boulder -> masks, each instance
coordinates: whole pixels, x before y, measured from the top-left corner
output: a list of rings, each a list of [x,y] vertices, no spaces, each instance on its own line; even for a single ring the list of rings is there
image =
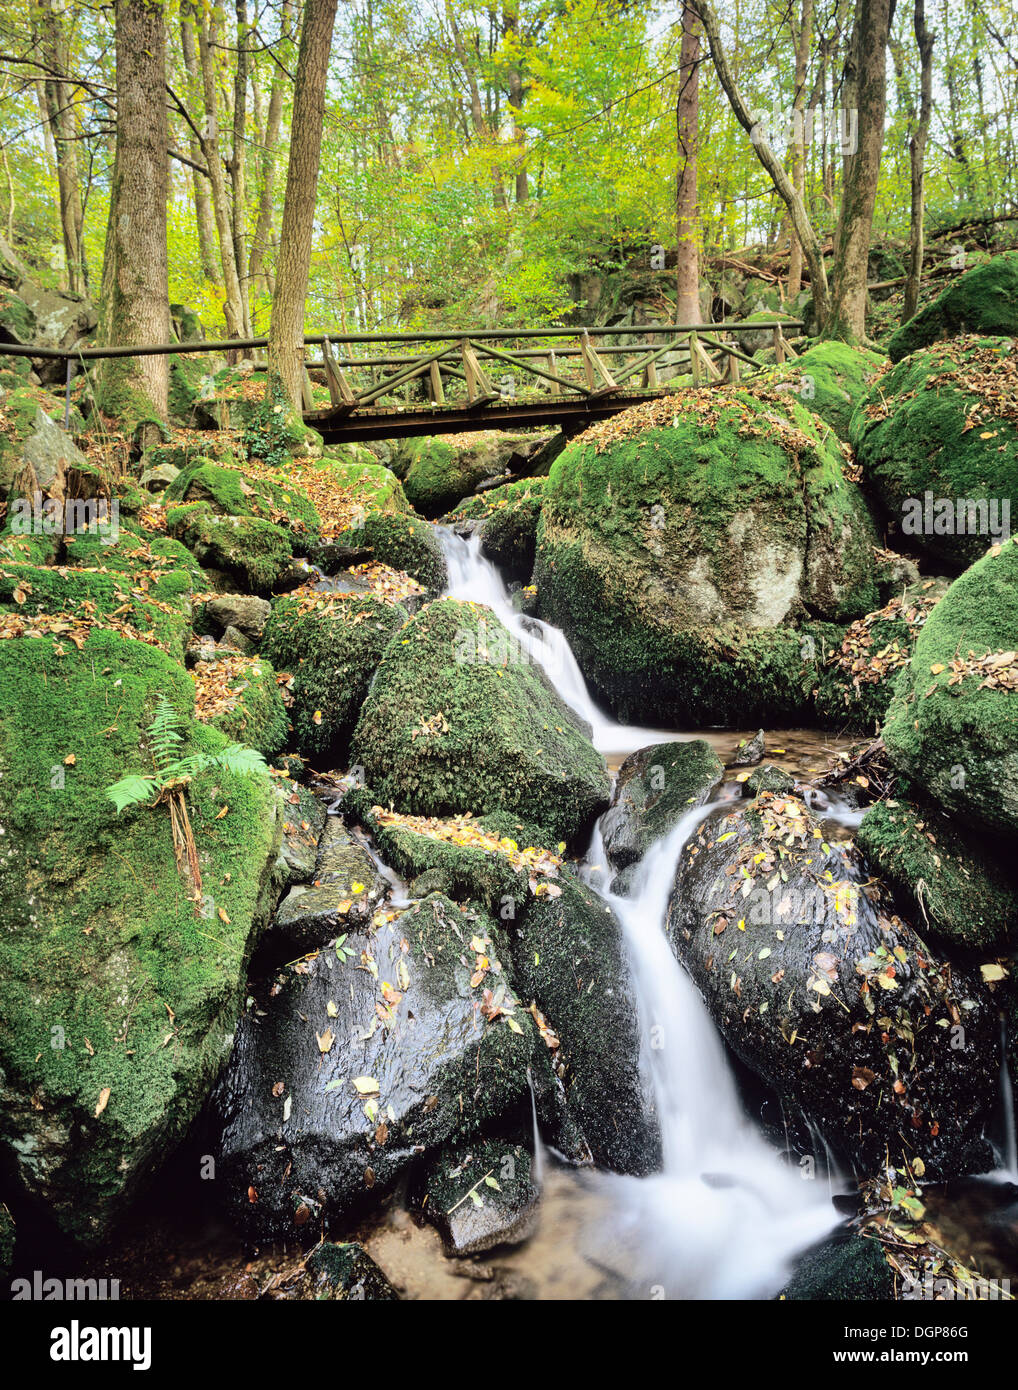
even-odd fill
[[[1018,335],[1018,252],[1005,252],[957,277],[939,297],[922,309],[892,335],[888,347],[891,362],[895,362],[938,341],[965,334]]]
[[[63,421],[63,409],[55,398],[36,388],[26,387],[8,393],[2,407],[9,427],[0,434],[0,493],[30,499],[37,493],[63,501],[65,497],[95,497],[101,489],[99,471],[85,456],[57,421]]]
[[[911,663],[901,674],[882,734],[893,763],[950,814],[1000,834],[1013,836],[1018,828],[1018,658],[1015,651],[1018,628],[1018,537],[995,547],[954,582],[930,614],[918,638]]]
[[[932,951],[913,929],[887,906],[877,884],[867,882],[852,847],[826,844],[821,829],[800,800],[763,793],[756,801],[710,815],[681,853],[667,919],[668,936],[735,1055],[789,1104],[802,1111],[855,1170],[865,1172],[920,1156],[931,1181],[985,1168],[991,1160],[982,1130],[995,1105],[999,1084],[999,1024],[982,985]]]
[[[967,337],[939,344],[915,353],[876,377],[870,395],[857,407],[852,422],[852,441],[865,478],[904,544],[917,547],[938,564],[946,564],[954,573],[977,560],[992,542],[1009,536],[1011,512],[1018,507],[1018,407],[1014,405],[1013,342],[1009,339]]]
[[[411,505],[424,516],[432,518],[442,516],[485,481],[506,475],[507,481],[545,441],[542,437],[498,431],[487,431],[464,436],[436,436],[414,440],[409,447],[409,465],[403,479],[404,490]]]
[[[842,1230],[802,1257],[792,1277],[781,1294],[782,1298],[792,1301],[892,1301],[895,1297],[894,1277],[884,1255],[882,1243],[877,1239],[846,1230]]]
[[[206,617],[221,631],[233,626],[255,643],[260,642],[271,611],[271,605],[267,600],[248,594],[222,594],[208,601],[205,610]]]
[[[473,603],[448,599],[430,604],[390,641],[362,709],[352,743],[352,756],[382,800],[405,812],[435,817],[453,813],[516,812],[544,828],[552,840],[580,843],[609,799],[610,784],[604,762],[589,742],[589,731],[557,694],[544,672],[487,608]]]
[[[288,738],[289,722],[274,668],[264,658],[246,656],[243,649],[251,647],[249,641],[234,629],[227,629],[222,645],[214,650],[212,662],[197,661],[191,669],[196,688],[198,718],[221,732],[231,741],[247,745],[270,757],[284,749]],[[235,634],[236,642],[229,641],[231,632]]]
[[[299,783],[293,783],[286,790],[283,814],[283,833],[277,875],[284,888],[296,883],[306,883],[312,880],[318,855],[318,844],[326,823],[326,811],[320,799]]]
[[[935,806],[909,799],[906,790],[871,806],[864,815],[855,839],[875,871],[903,895],[917,921],[922,916],[935,936],[963,947],[990,948],[1018,939],[1018,878],[1007,841],[967,828],[964,822],[948,818]]]
[[[299,532],[316,531],[321,523],[318,512],[308,497],[297,486],[276,482],[263,476],[255,476],[231,465],[223,464],[199,456],[190,461],[165,489],[164,505],[192,502],[204,502],[219,516],[258,517],[266,521],[285,524]]]
[[[447,567],[441,546],[433,527],[406,512],[392,511],[371,511],[358,514],[354,525],[333,537],[313,543],[308,550],[309,559],[328,573],[360,560],[371,560],[408,575],[424,587],[430,597],[436,597],[448,583]]]
[[[449,1253],[456,1256],[474,1255],[497,1247],[521,1244],[537,1227],[540,1191],[530,1150],[519,1142],[493,1138],[447,1146],[430,1158],[416,1186],[415,1201],[429,1221],[440,1231]]]
[[[273,600],[271,615],[263,631],[262,652],[277,668],[293,676],[289,683],[290,709],[295,747],[304,757],[327,757],[343,762],[358,715],[381,656],[406,619],[406,611],[372,596],[334,592],[293,598],[283,597]]]
[[[366,931],[374,911],[387,888],[365,846],[356,840],[338,817],[329,817],[319,844],[311,882],[295,884],[277,907],[269,937],[272,947],[292,956],[315,949],[343,932]]]
[[[666,835],[689,810],[710,801],[723,778],[724,766],[705,739],[656,744],[626,757],[619,770],[610,808],[601,818],[600,825],[606,856],[614,869],[621,870],[639,861],[655,841]]]
[[[264,595],[272,592],[281,577],[292,566],[293,544],[289,530],[258,517],[218,515],[206,501],[171,507],[166,513],[167,531],[190,550],[202,566],[210,566],[222,571],[234,582],[243,582],[250,590]]]
[[[234,1052],[216,1099],[223,1121],[219,1184],[241,1228],[258,1235],[317,1235],[371,1194],[389,1187],[414,1159],[460,1137],[467,1139],[528,1097],[527,1069],[537,1042],[533,1023],[506,985],[501,937],[494,924],[435,893],[370,933],[349,934],[339,952],[323,951],[282,971],[257,991],[258,1007],[240,1020]]]
[[[589,684],[622,719],[645,722],[734,724],[795,717],[805,704],[798,624],[809,618],[848,619],[874,607],[873,526],[859,492],[844,476],[842,447],[832,433],[786,394],[763,389],[711,388],[639,405],[579,435],[556,460],[544,490],[535,575],[541,616],[563,628]]]
[[[229,1052],[253,942],[267,915],[270,878],[281,835],[278,799],[267,777],[208,771],[193,779],[186,796],[206,894],[199,914],[188,896],[175,859],[168,808],[141,804],[118,815],[105,789],[128,773],[149,773],[148,730],[157,694],[166,695],[185,718],[185,751],[218,752],[226,742],[221,735],[190,720],[194,689],[184,666],[155,646],[97,626],[80,644],[43,636],[0,641],[0,811],[5,847],[0,878],[0,1140],[17,1180],[65,1232],[87,1243],[99,1242],[188,1130]]]
[[[765,737],[763,729],[759,729],[756,734],[742,739],[737,745],[732,758],[732,767],[750,767],[758,765],[763,760],[765,749]]]
[[[789,392],[833,430],[840,440],[849,441],[851,416],[856,405],[867,393],[869,379],[885,362],[882,356],[867,349],[832,340],[816,343],[793,360],[766,370],[761,377],[771,388]]]

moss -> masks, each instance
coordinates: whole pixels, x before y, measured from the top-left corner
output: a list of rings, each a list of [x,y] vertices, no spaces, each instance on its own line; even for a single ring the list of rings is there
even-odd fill
[[[0,1202],[0,1278],[7,1279],[13,1267],[16,1242],[16,1227],[13,1219],[6,1205]]]
[[[238,680],[229,682],[232,689],[240,693],[235,707],[217,715],[209,723],[229,740],[255,748],[265,756],[270,757],[284,749],[288,742],[290,723],[276,678],[275,670],[267,660],[260,658],[245,668]]]
[[[573,441],[556,460],[545,488],[535,579],[541,616],[564,628],[587,678],[621,718],[676,723],[790,717],[803,701],[788,681],[801,665],[794,626],[810,616],[833,619],[857,615],[876,605],[872,547],[875,535],[860,496],[843,475],[841,447],[828,429],[782,393],[712,389],[632,409]]]
[[[403,610],[373,598],[324,598],[317,603],[282,597],[275,600],[262,637],[262,653],[278,670],[290,673],[291,718],[296,749],[307,758],[344,759],[357,716],[383,651],[407,617]]]
[[[994,549],[956,580],[932,612],[919,638],[910,667],[901,676],[882,734],[893,763],[948,811],[1005,833],[1018,830],[1018,691],[984,684],[988,671],[978,665],[969,671],[963,664],[991,653],[1014,652],[1018,627],[1018,537]],[[951,663],[961,661],[965,672],[959,681]]]
[[[444,599],[428,606],[389,643],[360,715],[351,753],[381,797],[405,812],[426,815],[503,810],[525,814],[555,838],[570,841],[585,832],[607,800],[608,780],[602,758],[594,751],[574,714],[557,696],[540,667],[530,661],[490,611],[470,603]]]
[[[171,431],[168,440],[147,450],[142,459],[141,468],[155,467],[167,465],[183,471],[200,458],[221,465],[240,466],[235,435],[227,431],[206,430],[201,432],[185,430]]]
[[[479,483],[498,474],[504,467],[502,460],[508,458],[515,442],[526,442],[528,437],[485,432],[477,435],[428,437],[414,440],[409,447],[409,466],[403,482],[406,495],[413,507],[427,517],[441,517],[476,488]]]
[[[202,382],[205,375],[205,365],[200,357],[186,357],[177,355],[170,358],[168,403],[170,416],[187,424],[190,420],[192,410],[200,395]]]
[[[1011,340],[964,338],[915,353],[880,376],[852,418],[852,438],[860,466],[891,521],[919,547],[956,570],[977,560],[991,540],[977,511],[973,528],[964,509],[962,534],[958,534],[958,502],[965,500],[1018,507],[1018,415],[1014,410]],[[928,492],[933,500],[949,499],[953,513],[952,521],[922,518],[921,529],[908,531],[915,524],[903,505],[910,499],[924,500]]]
[[[909,899],[910,912],[928,923],[930,932],[964,947],[984,948],[1002,943],[1018,934],[1018,880],[1006,861],[1011,857],[1004,844],[984,834],[973,833],[932,806],[909,800],[907,787],[896,788],[892,798],[869,807],[857,833],[857,843],[883,878]]]
[[[399,480],[391,470],[371,458],[339,456],[334,452],[329,452],[317,467],[327,475],[330,487],[352,491],[356,496],[358,507],[365,513],[380,511],[412,514],[412,510]]]
[[[190,461],[164,491],[164,503],[168,506],[178,502],[206,501],[219,515],[256,517],[278,523],[282,520],[297,530],[316,531],[320,525],[320,518],[315,507],[299,488],[280,484],[263,477],[253,477],[236,468],[216,464],[199,456]]]
[[[104,362],[95,386],[95,401],[102,413],[114,420],[118,431],[132,441],[144,427],[151,426],[165,438],[168,433],[166,425],[154,403],[140,384],[135,358],[111,358]]]
[[[969,333],[992,334],[1018,334],[1018,252],[1005,252],[961,275],[936,299],[895,332],[889,341],[889,354],[893,363],[937,341]]]
[[[511,580],[528,583],[532,575],[536,558],[537,534],[543,499],[544,479],[527,479],[499,490],[505,495],[496,501],[483,524],[482,552],[503,570]]]
[[[781,1296],[790,1301],[885,1301],[894,1299],[894,1279],[883,1253],[883,1246],[879,1240],[854,1234],[848,1235],[839,1234],[804,1256]]]
[[[760,380],[770,387],[791,391],[809,409],[828,425],[843,440],[849,440],[850,422],[854,407],[866,393],[868,379],[883,363],[883,358],[877,353],[839,341],[825,341],[814,344],[797,358],[780,367],[773,367],[764,372]]]
[[[138,807],[117,817],[104,789],[123,775],[151,768],[144,737],[158,692],[166,695],[185,716],[193,704],[193,686],[182,666],[151,646],[96,629],[80,651],[45,638],[0,641],[0,788],[6,852],[0,865],[0,1061],[5,1079],[0,1130],[17,1157],[20,1176],[65,1230],[85,1240],[99,1239],[112,1216],[183,1136],[229,1048],[253,932],[264,913],[266,875],[278,848],[279,818],[270,780],[209,772],[194,781],[187,798],[210,908],[208,918],[196,916],[177,869],[166,808]],[[188,724],[190,748],[216,751],[226,742],[215,731]],[[108,1104],[95,1114],[108,1087]]]
[[[304,424],[301,416],[293,407],[279,380],[270,373],[265,392],[246,399],[241,415],[243,426],[243,443],[249,458],[258,459],[274,468],[284,468],[294,456],[318,456],[322,450],[322,438],[316,431]]]
[[[223,569],[254,593],[268,593],[291,563],[293,556],[292,541],[288,530],[257,517],[216,515],[205,501],[172,508],[166,512],[167,530],[191,551],[201,564]]]

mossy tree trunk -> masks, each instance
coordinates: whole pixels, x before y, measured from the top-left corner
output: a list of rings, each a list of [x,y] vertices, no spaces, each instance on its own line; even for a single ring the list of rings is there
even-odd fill
[[[269,395],[273,395],[275,382],[281,383],[295,412],[300,409],[303,356],[304,309],[307,293],[323,126],[327,70],[338,0],[306,0],[294,89],[290,150],[269,339]]]
[[[117,111],[116,142],[103,279],[104,301],[103,341],[111,346],[168,342],[171,333],[166,222],[168,174],[164,12],[158,0],[116,0],[116,69]],[[167,417],[169,357],[163,356],[106,359],[99,377],[99,405],[133,431],[140,422]]]
[[[857,0],[850,56],[846,66],[845,113],[850,123],[842,128],[851,131],[852,111],[857,112],[857,148],[845,152],[842,199],[836,231],[831,279],[833,290],[829,315],[822,329],[822,336],[853,342],[865,341],[868,260],[877,187],[883,143],[886,100],[886,56],[896,0]]]
[[[915,0],[914,13],[914,30],[921,62],[920,88],[921,92],[918,121],[909,139],[911,192],[910,243],[902,313],[902,324],[912,318],[917,310],[924,252],[925,170],[925,154],[932,111],[932,58],[935,36],[926,25],[924,0]]]
[[[71,84],[61,79],[69,72],[69,43],[63,18],[64,0],[48,0],[42,10],[43,51],[46,63],[54,75],[45,81],[47,113],[53,138],[58,183],[61,225],[65,254],[67,288],[73,292],[81,292],[84,288],[83,212],[79,180],[74,107]]]

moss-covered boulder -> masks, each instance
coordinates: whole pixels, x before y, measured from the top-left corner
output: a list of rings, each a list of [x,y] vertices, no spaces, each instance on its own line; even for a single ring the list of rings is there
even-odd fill
[[[904,590],[879,609],[843,629],[817,624],[810,629],[811,637],[806,655],[815,669],[814,712],[822,727],[867,734],[876,734],[886,715],[899,673],[909,664],[918,637],[929,615],[948,587],[947,580],[925,580]]]
[[[511,580],[528,583],[532,575],[536,557],[537,537],[545,482],[544,478],[528,478],[494,491],[501,493],[484,520],[481,546],[483,554],[497,564]]]
[[[789,392],[830,427],[841,440],[846,441],[850,438],[850,422],[855,406],[867,394],[869,378],[884,364],[884,357],[867,349],[837,341],[823,341],[815,344],[797,358],[781,366],[768,369],[761,378],[771,388]]]
[[[450,1254],[460,1256],[472,1255],[501,1246],[518,1245],[532,1234],[537,1224],[540,1189],[530,1148],[513,1138],[487,1138],[477,1142],[448,1145],[432,1157],[414,1184],[413,1203],[441,1233]]]
[[[0,499],[12,492],[29,499],[38,491],[44,497],[94,497],[101,482],[99,471],[76,446],[72,435],[82,429],[83,423],[77,411],[72,411],[69,433],[62,428],[64,412],[61,402],[41,388],[26,385],[5,395],[0,413]]]
[[[295,748],[306,758],[344,760],[359,712],[376,668],[389,643],[407,619],[404,609],[369,596],[323,593],[275,599],[262,636],[262,653],[278,671],[289,673],[288,692]]]
[[[540,441],[529,435],[519,435],[496,431],[487,431],[472,434],[425,437],[413,441],[408,450],[409,464],[403,480],[405,493],[412,506],[423,515],[432,518],[442,516],[484,482],[510,472],[517,461],[522,462]]]
[[[1005,252],[959,276],[939,297],[920,311],[892,335],[888,347],[891,360],[895,362],[938,341],[966,334],[1018,334],[1018,252]]]
[[[956,570],[974,562],[992,541],[1010,533],[1010,514],[1018,505],[1018,395],[1013,366],[1014,351],[1011,339],[970,337],[939,344],[915,353],[878,376],[869,394],[853,415],[852,440],[865,477],[903,539]]]
[[[893,797],[876,803],[866,811],[856,836],[858,845],[881,876],[904,896],[915,919],[927,922],[929,931],[945,940],[969,947],[982,948],[1003,944],[1018,938],[1018,878],[1011,853],[1003,840],[967,828],[964,823],[947,817],[932,804],[913,801],[897,792]]]
[[[219,734],[189,720],[195,693],[184,667],[153,645],[97,628],[80,645],[43,636],[0,641],[0,806],[5,848],[0,878],[0,1137],[23,1187],[42,1202],[61,1228],[84,1241],[96,1242],[181,1139],[229,1052],[253,938],[266,913],[268,882],[279,844],[279,804],[268,779],[208,771],[192,782],[186,794],[206,896],[198,913],[176,866],[168,809],[142,805],[117,815],[105,789],[126,774],[151,771],[147,734],[157,695],[166,695],[185,720],[187,748],[215,752],[227,742]]]
[[[312,1252],[297,1279],[288,1281],[278,1296],[288,1301],[304,1300],[325,1301],[399,1301],[399,1294],[375,1262],[359,1244],[348,1242],[324,1242]]]
[[[545,488],[535,578],[541,615],[564,629],[590,685],[624,719],[643,722],[746,722],[794,715],[804,704],[797,624],[809,617],[848,619],[875,607],[873,527],[858,490],[844,478],[842,447],[831,432],[783,392],[730,389],[694,391],[633,408],[579,436],[556,460]]]
[[[606,901],[567,872],[557,879],[558,896],[530,896],[517,922],[513,951],[515,988],[522,999],[535,1001],[552,1036],[555,1069],[565,1087],[569,1110],[597,1164],[619,1172],[644,1175],[660,1167],[660,1138],[650,1098],[650,1085],[641,1065],[640,1019],[622,929]]]
[[[826,843],[822,829],[798,798],[765,794],[709,816],[681,852],[667,919],[668,935],[729,1046],[749,1068],[813,1121],[836,1152],[860,1172],[919,1155],[931,1180],[983,1169],[990,1157],[982,1128],[995,1107],[999,1083],[999,1024],[983,985],[937,953],[896,913],[878,884],[866,878],[853,847]]]
[[[529,1104],[528,1069],[542,1044],[533,1021],[508,984],[506,942],[493,921],[434,894],[369,932],[350,933],[340,948],[284,968],[254,989],[260,1016],[245,1015],[217,1100],[224,1127],[216,1180],[236,1219],[250,1232],[318,1238],[321,1230],[392,1184],[415,1159],[457,1138],[469,1139],[512,1110]]]
[[[1018,632],[1018,537],[994,548],[953,583],[928,618],[916,646],[911,664],[900,677],[882,734],[895,765],[951,814],[1011,836],[1018,830],[1018,658],[1015,651]]]
[[[312,545],[308,552],[309,559],[327,573],[333,573],[351,553],[365,553],[371,560],[408,575],[422,586],[430,597],[437,597],[448,581],[447,567],[441,545],[432,526],[407,512],[393,511],[370,511],[358,515],[354,524],[348,529]]]
[[[293,541],[289,529],[259,517],[222,515],[216,513],[208,502],[202,501],[171,508],[166,513],[167,530],[192,552],[201,565],[224,571],[229,579],[258,594],[269,594],[291,566],[293,558]]]
[[[889,1301],[894,1299],[894,1277],[885,1257],[881,1241],[854,1232],[842,1231],[804,1255],[780,1297],[792,1301]]]
[[[637,863],[654,843],[668,833],[688,811],[709,801],[723,778],[724,766],[708,742],[697,739],[649,746],[627,757],[618,771],[611,807],[601,819],[600,825],[606,856],[614,869],[623,870]]]
[[[589,743],[589,731],[557,694],[545,674],[486,607],[450,599],[430,604],[395,637],[387,649],[360,714],[351,754],[382,799],[409,813],[440,816],[460,812],[515,811],[543,827],[555,839],[578,842],[607,803],[610,784],[604,762]]]
[[[297,530],[317,531],[321,520],[313,504],[298,487],[279,483],[267,477],[251,475],[238,468],[220,464],[199,456],[189,462],[164,491],[164,504],[168,506],[180,503],[206,502],[218,515],[259,517],[264,520],[289,525]]]
[[[239,654],[218,655],[218,660],[197,663],[190,672],[195,683],[197,718],[219,730],[230,741],[252,746],[268,758],[279,752],[288,744],[289,720],[274,667],[262,657],[254,658]]]

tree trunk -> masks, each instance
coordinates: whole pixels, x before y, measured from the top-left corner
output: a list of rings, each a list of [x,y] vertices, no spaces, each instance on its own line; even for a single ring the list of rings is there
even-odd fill
[[[708,0],[688,0],[689,5],[700,17],[709,46],[712,60],[721,85],[739,122],[750,135],[758,158],[770,177],[776,190],[788,208],[792,223],[810,271],[814,314],[820,326],[826,322],[829,308],[829,287],[821,247],[804,206],[803,199],[792,185],[785,170],[771,149],[765,133],[753,116],[738,86],[723,48],[717,16]]]
[[[795,91],[792,110],[798,113],[798,119],[794,119],[791,149],[791,173],[792,185],[800,199],[804,199],[805,181],[806,119],[806,77],[812,39],[813,15],[813,0],[802,0],[799,30],[796,36],[795,63]],[[803,257],[801,246],[793,230],[790,235],[790,257],[787,284],[788,300],[794,300],[801,290]]]
[[[924,253],[925,153],[932,110],[932,56],[935,38],[926,25],[924,0],[915,0],[914,13],[914,30],[921,62],[921,94],[918,121],[910,137],[911,210],[910,215],[910,243],[901,322],[905,323],[914,316],[918,303]]]
[[[168,133],[165,88],[165,31],[162,7],[145,0],[116,0],[116,147],[111,196],[104,285],[108,286],[102,337],[111,346],[168,342],[170,335],[166,211],[168,195]],[[119,419],[129,432],[155,415],[164,420],[167,414],[168,356],[110,359],[102,363],[99,398],[103,410]]]
[[[272,230],[277,152],[280,131],[285,82],[284,74],[276,66],[271,86],[264,133],[261,167],[261,183],[258,212],[250,257],[249,276],[256,293],[274,293],[274,280],[266,266],[266,252]],[[288,34],[292,15],[293,0],[283,0],[280,23],[280,34]]]
[[[193,176],[196,226],[200,261],[205,278],[214,285],[222,289],[222,276],[216,243],[216,235],[208,179],[195,169]],[[187,17],[182,8],[180,16],[180,31],[188,98],[191,114],[195,116],[202,102],[193,20]],[[200,163],[204,157],[201,141],[189,127],[189,153],[194,163]]]
[[[851,55],[853,104],[845,106],[845,115],[858,112],[857,150],[846,149],[841,205],[835,235],[831,309],[822,335],[851,342],[865,340],[868,259],[872,232],[872,224],[883,143],[886,100],[886,53],[896,0],[857,0]]]
[[[247,113],[248,57],[250,40],[246,0],[236,0],[237,47],[234,88],[231,161],[230,166],[232,189],[232,233],[239,290],[242,321],[242,337],[252,337],[248,296],[248,277],[246,243],[246,155],[245,148]]]
[[[337,0],[306,0],[295,80],[289,157],[269,339],[269,391],[271,399],[276,381],[281,383],[294,409],[300,410],[303,357],[303,326],[309,274],[325,105],[325,89]]]
[[[65,253],[67,286],[72,292],[81,292],[84,287],[83,243],[83,216],[75,138],[75,123],[70,84],[56,77],[47,77],[45,84],[48,117],[53,139],[59,194],[61,227]],[[42,12],[43,47],[44,59],[51,70],[64,76],[68,74],[69,54],[67,39],[62,20],[63,0],[49,0]]]
[[[698,137],[700,40],[697,16],[688,3],[683,8],[677,103],[676,107],[677,159],[676,225],[677,229],[676,323],[698,323],[700,319],[699,295],[698,218]]]

